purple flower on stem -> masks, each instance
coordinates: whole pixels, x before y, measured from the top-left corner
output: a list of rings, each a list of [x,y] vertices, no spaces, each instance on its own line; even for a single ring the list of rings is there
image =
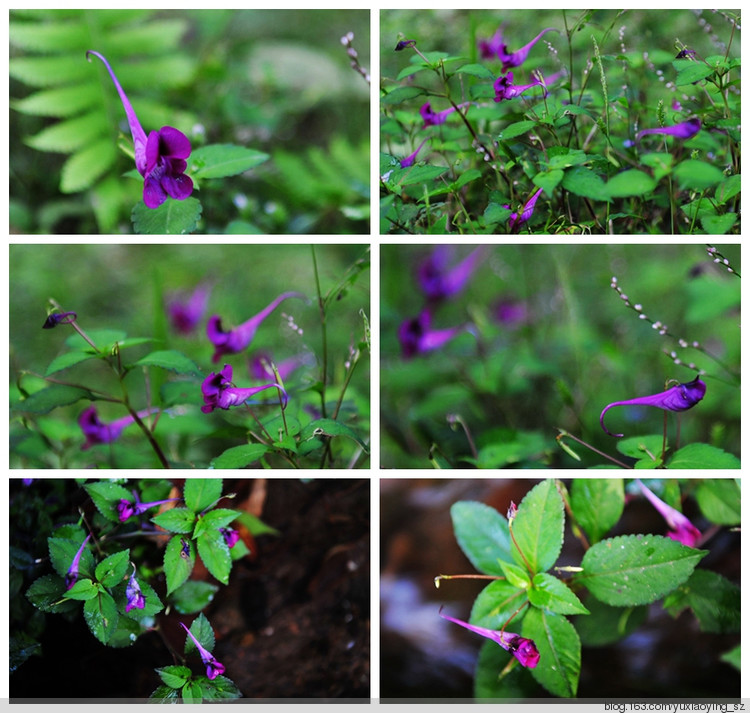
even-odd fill
[[[134,144],[135,162],[137,170],[144,178],[143,200],[148,208],[154,209],[160,206],[169,196],[177,200],[183,200],[191,195],[193,188],[192,179],[184,174],[187,167],[186,161],[191,151],[190,141],[183,133],[173,127],[165,126],[157,131],[151,131],[147,137],[139,122],[135,112],[111,67],[105,57],[96,51],[88,50],[85,55],[90,62],[90,55],[96,56],[103,62],[110,75],[124,107]]]
[[[239,540],[240,539],[240,535],[238,531],[231,528],[219,528],[220,533],[223,535],[225,542],[230,549],[234,547]]]
[[[79,575],[79,564],[83,551],[91,536],[89,533],[85,538],[73,559],[64,579],[66,590],[69,590],[73,587],[77,580]]]
[[[85,450],[95,445],[114,442],[126,427],[135,422],[134,416],[129,415],[105,425],[98,417],[96,406],[92,405],[80,414],[78,422],[86,438],[85,442],[80,449]],[[157,406],[137,412],[137,417],[142,418],[160,411]]]
[[[206,668],[206,675],[211,681],[219,675],[225,673],[225,666],[216,660],[215,657],[202,646],[188,628],[181,621],[180,624],[185,630],[197,649]]]
[[[528,221],[532,215],[537,201],[543,189],[539,188],[531,197],[523,207],[520,217],[520,219],[517,212],[512,213],[509,219],[508,226],[509,230],[513,230],[519,227],[523,223]],[[511,207],[507,204],[503,206],[508,209]]]
[[[439,301],[451,297],[462,290],[475,271],[484,253],[484,247],[477,247],[471,253],[455,266],[449,268],[448,261],[452,252],[450,246],[444,245],[438,245],[433,251],[430,256],[419,265],[417,275],[419,285],[430,301]]]
[[[193,331],[200,322],[206,309],[208,298],[211,291],[211,287],[200,285],[186,298],[181,295],[176,295],[167,303],[167,312],[174,329],[183,334],[188,334]]]
[[[129,581],[126,587],[126,591],[127,603],[125,609],[125,613],[129,612],[132,608],[144,609],[146,601],[144,596],[135,578],[135,568],[133,574],[131,574]]]
[[[675,125],[658,128],[646,129],[639,131],[636,135],[636,140],[640,140],[641,136],[653,134],[660,134],[671,135],[681,139],[689,139],[696,135],[701,130],[701,122],[699,118],[692,118],[684,122]]]
[[[416,40],[400,40],[397,44],[394,51],[401,51],[409,47],[414,47],[416,44]]]
[[[213,363],[217,363],[225,354],[239,353],[244,350],[251,342],[259,326],[275,309],[279,304],[285,300],[293,297],[305,299],[304,295],[296,292],[284,292],[257,314],[242,324],[228,331],[223,330],[221,319],[217,314],[208,319],[207,328],[207,336],[216,349],[212,357]]]
[[[48,315],[42,328],[45,329],[50,329],[55,327],[60,324],[71,324],[76,320],[77,316],[75,312],[63,312],[61,313],[53,312]]]
[[[540,655],[534,641],[514,633],[509,633],[502,631],[497,631],[473,625],[458,619],[445,615],[439,612],[441,617],[459,625],[496,642],[503,648],[508,651],[526,668],[536,668]]]
[[[642,492],[666,521],[671,530],[666,536],[689,547],[695,547],[702,537],[701,532],[691,523],[689,519],[680,512],[668,505],[654,494],[651,490],[640,481],[640,479],[636,479],[636,483]]]
[[[678,384],[657,394],[609,403],[602,411],[600,415],[600,424],[605,432],[610,435],[619,438],[624,434],[614,434],[609,431],[604,424],[604,416],[609,409],[616,406],[631,405],[644,405],[656,407],[665,410],[679,412],[692,408],[704,397],[706,390],[706,385],[698,376],[691,382]]]
[[[233,370],[231,365],[226,364],[220,373],[211,373],[204,381],[201,388],[205,405],[201,407],[202,412],[211,413],[215,408],[228,409],[233,406],[240,405],[259,392],[266,389],[275,387],[282,393],[285,405],[287,400],[286,392],[279,384],[271,383],[256,387],[244,388],[232,387],[232,378]]]
[[[419,152],[424,144],[429,139],[424,139],[419,145],[415,151],[407,157],[400,161],[400,167],[403,168],[409,167],[413,165]]]
[[[398,338],[401,345],[402,355],[406,360],[413,357],[439,348],[463,331],[470,331],[466,325],[462,325],[452,328],[440,330],[434,330],[430,328],[432,319],[429,310],[424,309],[418,317],[405,320],[398,329]]]
[[[423,129],[429,126],[433,126],[443,124],[449,115],[459,109],[469,105],[470,102],[460,104],[456,107],[450,107],[447,109],[437,113],[433,111],[429,102],[426,102],[420,109],[420,113],[424,121]]]
[[[508,329],[514,329],[522,325],[528,321],[528,309],[524,302],[511,298],[504,298],[497,301],[494,306],[494,319]]]
[[[527,44],[518,50],[512,53],[507,52],[507,47],[502,37],[502,28],[499,28],[493,37],[489,40],[481,40],[479,43],[479,48],[482,58],[489,59],[496,57],[502,62],[502,69],[505,71],[510,68],[519,66],[526,60],[531,49],[542,37],[546,33],[552,31],[558,31],[553,28],[546,28]]]
[[[135,502],[133,503],[125,499],[120,499],[115,508],[118,514],[118,518],[120,522],[124,522],[134,515],[140,514],[153,507],[175,501],[179,500],[179,498],[174,498],[144,503],[140,501],[137,493],[133,491]]]
[[[520,95],[524,92],[533,87],[542,85],[542,82],[538,79],[531,83],[526,85],[513,85],[513,72],[508,71],[507,74],[498,76],[493,85],[495,93],[494,101],[497,102],[514,98]]]

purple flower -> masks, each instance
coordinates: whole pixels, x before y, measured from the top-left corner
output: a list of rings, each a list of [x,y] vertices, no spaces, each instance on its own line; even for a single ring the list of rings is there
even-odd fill
[[[202,646],[188,628],[181,622],[179,623],[185,630],[197,649],[206,668],[206,675],[211,681],[219,675],[225,673],[225,666],[216,660],[215,657]]]
[[[468,326],[462,325],[452,328],[440,330],[434,330],[430,329],[432,319],[429,310],[424,309],[418,317],[406,320],[399,326],[398,337],[402,351],[402,356],[406,359],[437,349],[460,333],[468,330]]]
[[[138,171],[144,178],[143,200],[147,207],[153,209],[158,207],[170,196],[177,200],[183,200],[191,195],[193,188],[192,179],[184,174],[187,167],[186,161],[191,151],[190,141],[182,132],[170,126],[165,126],[157,131],[153,131],[146,137],[135,112],[111,67],[105,57],[97,52],[89,50],[85,55],[90,60],[89,55],[94,55],[103,62],[110,75],[123,104],[134,143],[135,163]]]
[[[408,47],[414,47],[416,44],[416,40],[402,40],[397,43],[394,51],[401,51]]]
[[[504,298],[496,302],[494,306],[494,319],[508,329],[514,329],[528,321],[528,311],[525,303],[516,299]]]
[[[616,406],[631,405],[644,405],[651,406],[666,410],[679,412],[692,408],[704,397],[707,385],[697,376],[693,381],[679,384],[657,394],[610,403],[603,409],[600,415],[600,424],[605,432],[614,437],[622,437],[624,434],[614,434],[609,431],[604,424],[604,416],[609,409]]]
[[[257,380],[272,379],[276,377],[271,367],[272,359],[269,353],[263,352],[259,352],[254,355],[250,362],[249,368],[251,377]],[[296,369],[305,364],[307,359],[306,355],[300,355],[283,360],[275,365],[281,380],[285,381]]]
[[[48,315],[42,328],[45,329],[50,329],[55,327],[59,324],[69,324],[75,321],[77,317],[76,312],[67,312],[59,313],[53,312]]]
[[[231,528],[219,528],[219,530],[223,536],[228,548],[233,548],[240,538],[240,535],[238,531]]]
[[[459,625],[496,642],[503,648],[508,651],[526,668],[536,668],[540,655],[534,641],[514,633],[508,633],[475,626],[461,620],[445,615],[440,611],[439,615],[443,618]]]
[[[513,72],[508,71],[506,75],[500,75],[493,84],[493,88],[495,92],[494,102],[498,102],[514,98],[532,87],[543,85],[541,81],[537,79],[530,84],[524,85],[513,85]]]
[[[689,139],[696,135],[701,130],[701,122],[699,118],[692,118],[684,122],[671,126],[641,130],[636,135],[636,141],[645,135],[656,134],[662,134],[671,135],[681,139]]]
[[[132,608],[144,609],[146,601],[144,596],[135,578],[135,570],[131,575],[129,581],[126,587],[126,591],[127,603],[125,609],[125,613],[129,612]]]
[[[433,111],[429,102],[426,102],[420,109],[420,113],[424,121],[423,129],[429,126],[433,126],[443,124],[449,115],[459,109],[469,105],[470,102],[460,104],[456,107],[450,107],[447,109],[437,113]]]
[[[279,384],[271,383],[256,387],[246,388],[232,387],[232,376],[233,370],[231,365],[226,364],[220,373],[211,373],[204,381],[201,388],[205,405],[201,407],[202,412],[211,413],[215,408],[228,409],[232,406],[241,405],[252,396],[263,390],[274,387],[280,390],[286,404],[287,394]]]
[[[640,481],[640,479],[636,479],[636,483],[640,489],[665,520],[671,529],[667,536],[689,547],[695,547],[702,537],[701,532],[680,512],[668,505],[654,494],[651,490]]]
[[[532,40],[529,43],[513,53],[508,53],[506,45],[502,37],[502,28],[499,28],[493,37],[489,40],[480,40],[479,45],[480,53],[483,59],[490,59],[496,56],[502,63],[502,69],[505,71],[510,68],[519,66],[526,60],[531,49],[541,38],[545,34],[550,31],[558,31],[553,28],[547,28],[543,30]]]
[[[174,329],[183,334],[188,334],[193,331],[200,322],[203,316],[211,290],[209,286],[200,285],[196,288],[190,296],[174,295],[167,304],[167,312]]]
[[[133,491],[135,502],[133,503],[125,499],[120,499],[115,508],[118,514],[118,518],[120,522],[124,522],[134,515],[140,514],[153,507],[175,501],[179,500],[179,498],[174,498],[144,503],[140,501],[137,493]]]
[[[420,287],[430,301],[438,301],[451,297],[462,290],[476,269],[484,253],[484,247],[477,247],[471,253],[455,266],[449,267],[448,262],[451,252],[451,247],[446,245],[438,245],[427,259],[421,262],[418,268],[417,276]]]
[[[217,363],[225,354],[239,353],[249,345],[261,323],[267,318],[280,303],[287,299],[294,297],[305,299],[304,295],[296,292],[284,292],[265,308],[241,325],[229,331],[224,331],[222,326],[221,319],[217,314],[208,319],[207,328],[207,336],[216,349],[212,357],[213,363]]]
[[[519,219],[517,211],[512,213],[509,219],[508,226],[509,230],[513,230],[519,227],[523,223],[528,221],[533,213],[537,201],[543,189],[539,188],[532,196],[523,207],[520,218]],[[507,204],[503,206],[508,209],[511,207]]]
[[[84,540],[73,559],[64,579],[66,590],[69,590],[73,587],[77,580],[79,575],[79,564],[82,553],[91,536],[89,533]]]
[[[428,139],[424,139],[419,145],[415,151],[407,157],[400,161],[400,167],[403,168],[409,167],[413,165],[419,152],[424,144]]]
[[[117,439],[125,428],[134,422],[135,418],[131,414],[105,425],[98,417],[96,406],[92,405],[80,414],[78,422],[86,438],[85,442],[80,449],[85,450],[95,445],[109,443]],[[137,417],[143,418],[160,410],[157,406],[137,412]]]

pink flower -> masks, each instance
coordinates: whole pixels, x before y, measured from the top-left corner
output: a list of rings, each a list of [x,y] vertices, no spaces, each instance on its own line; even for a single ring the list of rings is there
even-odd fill
[[[640,479],[636,479],[636,483],[643,493],[665,520],[671,530],[666,536],[681,543],[689,547],[695,547],[702,537],[701,532],[691,523],[689,519],[680,512],[668,505],[654,494],[651,490],[640,481]]]
[[[196,647],[206,668],[206,675],[211,681],[219,675],[225,673],[225,666],[216,660],[214,656],[202,646],[196,638],[186,626],[180,621],[180,625],[184,628]]]

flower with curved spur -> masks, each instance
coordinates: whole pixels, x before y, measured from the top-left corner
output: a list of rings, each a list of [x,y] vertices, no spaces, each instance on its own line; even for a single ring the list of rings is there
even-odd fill
[[[232,386],[232,379],[233,369],[231,365],[226,364],[220,373],[211,373],[203,382],[201,388],[205,405],[201,407],[202,413],[211,413],[215,408],[228,409],[233,406],[241,405],[254,395],[266,389],[275,387],[282,393],[285,406],[288,396],[280,384],[270,383],[255,387],[245,388],[239,388]]]
[[[398,42],[394,50],[395,51],[402,51],[407,48],[416,46],[416,40],[410,39],[412,40],[402,40]]]
[[[240,539],[240,534],[238,531],[231,528],[218,528],[223,537],[228,548],[233,548]]]
[[[126,587],[126,593],[127,603],[125,609],[125,613],[129,612],[132,608],[144,609],[146,601],[144,596],[135,578],[135,566],[134,570],[130,577],[129,581]]]
[[[441,617],[494,641],[514,656],[523,667],[530,668],[535,668],[539,662],[540,654],[533,640],[523,637],[518,634],[492,630],[483,627],[475,626],[463,621],[443,614],[441,609],[439,613]]]
[[[498,76],[493,84],[493,88],[495,92],[494,102],[498,102],[514,98],[531,88],[542,85],[541,81],[537,79],[532,83],[525,85],[513,85],[513,72],[510,71],[506,74]]]
[[[415,162],[416,158],[422,147],[429,139],[424,139],[419,145],[415,151],[411,154],[405,158],[400,160],[400,167],[404,168],[412,166]]]
[[[443,124],[450,114],[470,104],[470,102],[463,103],[436,113],[432,110],[430,102],[426,102],[420,109],[420,115],[422,116],[424,123],[422,128]]]
[[[510,217],[508,223],[508,228],[512,231],[520,227],[521,224],[528,221],[532,215],[537,201],[543,189],[539,188],[531,197],[523,207],[519,218],[518,212],[513,212]],[[511,207],[507,204],[503,206],[508,209]]]
[[[448,262],[451,251],[450,246],[444,245],[438,245],[429,256],[418,265],[417,276],[420,287],[430,301],[439,301],[451,297],[460,292],[465,286],[478,266],[485,251],[483,247],[477,247],[455,266],[449,267]]]
[[[509,53],[506,45],[503,39],[501,26],[490,40],[480,40],[478,44],[480,52],[482,58],[489,59],[496,57],[502,62],[502,69],[505,71],[510,68],[519,66],[526,60],[531,49],[547,32],[553,31],[558,32],[553,28],[547,28],[541,31],[535,38],[515,52]]]
[[[644,129],[640,131],[636,134],[636,140],[640,140],[641,137],[645,135],[658,134],[671,135],[681,139],[689,139],[696,135],[701,130],[701,120],[695,117],[683,122],[679,123],[675,125],[658,128]]]
[[[211,361],[216,364],[226,354],[238,353],[244,350],[252,341],[259,326],[276,308],[284,300],[295,297],[302,299],[307,299],[300,293],[292,292],[283,293],[257,314],[242,324],[228,331],[223,330],[221,319],[217,314],[210,317],[207,324],[207,336],[214,346],[215,350]]]
[[[424,309],[417,318],[408,319],[402,322],[398,330],[398,338],[401,346],[402,356],[406,359],[438,349],[463,331],[471,331],[469,327],[465,325],[439,330],[431,330],[432,317],[428,309]]]
[[[613,402],[604,407],[600,415],[600,424],[605,432],[614,437],[622,438],[623,434],[614,434],[609,431],[604,424],[604,417],[607,411],[615,406],[634,405],[643,405],[656,407],[665,410],[678,412],[690,409],[703,399],[706,391],[706,385],[697,375],[694,380],[690,382],[677,384],[666,390],[656,394],[620,401]]]
[[[88,534],[85,538],[73,559],[71,564],[64,578],[66,590],[70,590],[78,580],[80,559],[86,545],[92,535]]]
[[[137,493],[132,490],[135,502],[131,502],[126,499],[120,499],[115,507],[118,514],[118,518],[120,522],[124,522],[134,515],[140,514],[153,507],[171,502],[179,501],[179,498],[174,498],[144,503],[140,501]]]
[[[196,638],[184,623],[180,622],[180,625],[183,627],[197,649],[206,668],[206,675],[211,681],[219,675],[225,673],[225,666],[216,660],[214,656],[202,646]]]
[[[114,72],[105,57],[96,51],[88,50],[85,57],[90,61],[90,54],[100,59],[108,71],[123,104],[134,143],[136,169],[144,178],[143,200],[147,207],[153,209],[158,208],[169,196],[177,200],[183,200],[190,196],[193,190],[193,180],[185,172],[187,165],[186,161],[191,151],[191,145],[187,136],[174,127],[164,126],[157,131],[151,131],[147,137],[139,122],[136,114]]]
[[[689,547],[695,547],[699,542],[702,536],[701,532],[695,527],[685,515],[670,506],[659,498],[644,484],[637,478],[636,483],[642,492],[662,516],[670,528],[670,532],[666,533],[668,537]]]
[[[176,294],[167,302],[167,311],[171,324],[179,333],[188,334],[194,330],[200,322],[205,311],[211,290],[208,285],[200,285],[188,296]]]
[[[98,416],[96,406],[92,405],[80,414],[78,422],[86,438],[86,442],[81,447],[82,451],[99,444],[111,443],[117,439],[125,428],[135,422],[135,418],[132,414],[105,425]],[[159,407],[154,407],[137,412],[138,419],[159,412]]]
[[[78,318],[75,312],[70,311],[68,312],[53,312],[48,315],[42,327],[44,329],[50,329],[55,327],[60,324],[71,324]]]

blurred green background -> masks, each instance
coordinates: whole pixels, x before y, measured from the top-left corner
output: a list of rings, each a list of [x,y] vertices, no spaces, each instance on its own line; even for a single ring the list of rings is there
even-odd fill
[[[123,350],[123,361],[131,363],[151,351],[174,348],[194,361],[205,376],[230,362],[237,387],[256,385],[247,368],[248,358],[259,350],[267,350],[276,363],[293,356],[305,355],[305,365],[285,382],[292,394],[289,413],[320,404],[319,394],[304,390],[321,375],[322,339],[311,245],[86,245],[54,244],[10,246],[10,401],[19,399],[18,382],[32,393],[46,384],[41,379],[52,359],[69,349],[63,343],[70,337],[78,338],[70,326],[61,325],[52,330],[42,330],[50,297],[58,301],[64,311],[75,311],[82,330],[115,329],[125,331],[128,337],[151,337],[152,342]],[[173,419],[162,417],[158,432],[168,435],[176,458],[201,465],[237,441],[220,438],[215,443],[208,440],[224,417],[233,419],[233,411],[207,416],[197,409],[202,403],[199,377],[180,377],[160,369],[150,369],[150,389],[155,395],[164,380],[183,384],[188,412]],[[327,314],[329,400],[339,397],[350,347],[362,339],[364,328],[360,310],[369,316],[369,271],[364,269],[340,299],[331,302]],[[213,313],[221,316],[224,330],[244,323],[286,290],[304,293],[310,300],[290,299],[282,302],[260,326],[250,346],[243,353],[225,355],[217,365],[210,362],[214,351],[206,335],[206,321]],[[194,333],[183,337],[168,326],[164,303],[176,292],[190,292],[201,283],[213,285],[205,315]],[[340,284],[355,261],[369,261],[368,247],[360,245],[315,245],[321,292],[325,294]],[[82,401],[36,419],[42,432],[68,445],[67,455],[78,461],[83,440],[76,418],[89,403]],[[369,431],[369,355],[364,353],[347,390],[345,414],[365,437]],[[87,361],[53,375],[62,381],[100,388],[120,396],[115,376],[99,361]],[[134,405],[140,409],[148,404],[141,370],[136,369],[125,379]],[[143,467],[144,457],[149,464],[153,457],[135,428],[131,441],[132,467]],[[126,414],[121,405],[97,401],[98,414],[105,423]],[[17,414],[11,423],[11,439],[29,435]],[[83,464],[106,454],[106,447],[84,453]],[[22,461],[12,460],[12,467],[22,467]],[[41,455],[46,459],[50,454],[42,448]]]
[[[591,245],[487,245],[484,259],[464,291],[436,308],[432,329],[441,329],[472,322],[478,337],[465,332],[439,350],[404,361],[396,333],[401,321],[418,315],[425,301],[415,277],[418,265],[432,252],[434,246],[381,246],[381,466],[385,468],[430,468],[428,454],[433,443],[454,467],[468,467],[469,444],[461,428],[448,425],[447,414],[460,414],[484,458],[483,467],[552,467],[577,468],[603,464],[607,461],[569,440],[565,441],[583,458],[580,464],[555,445],[559,427],[615,457],[617,440],[602,432],[598,416],[607,403],[660,392],[670,377],[686,383],[694,377],[694,371],[674,364],[664,351],[676,350],[680,358],[706,370],[707,395],[699,405],[681,415],[680,446],[699,440],[740,456],[740,280],[711,262],[704,245]],[[610,430],[630,436],[662,433],[664,412],[653,408],[621,407],[608,412],[606,422]],[[661,335],[625,305],[609,284],[616,275],[623,292],[653,320],[661,320],[675,337],[698,341],[728,367],[729,372],[695,349],[680,349],[675,340]],[[495,314],[498,302],[514,305],[522,316],[514,321],[499,322]],[[717,246],[741,274],[740,246]],[[453,265],[469,253],[474,246],[454,246]],[[668,418],[669,445],[675,445],[675,413]]]
[[[231,143],[268,153],[272,159],[241,176],[203,182],[198,196],[204,207],[200,233],[367,233],[369,212],[369,86],[352,67],[340,38],[352,31],[361,64],[369,69],[370,11],[366,10],[14,10],[10,12],[10,229],[12,233],[131,233],[130,210],[141,198],[142,182],[121,175],[133,169],[132,161],[119,148],[113,170],[76,191],[63,189],[65,164],[87,149],[87,127],[101,112],[106,113],[113,151],[120,132],[132,150],[132,142],[122,106],[105,71],[85,60],[85,50],[94,48],[108,57],[146,132],[167,124],[188,134],[194,149],[205,144]],[[45,102],[42,110],[38,97],[59,91],[60,102]],[[153,37],[151,42],[128,42],[128,37]]]

